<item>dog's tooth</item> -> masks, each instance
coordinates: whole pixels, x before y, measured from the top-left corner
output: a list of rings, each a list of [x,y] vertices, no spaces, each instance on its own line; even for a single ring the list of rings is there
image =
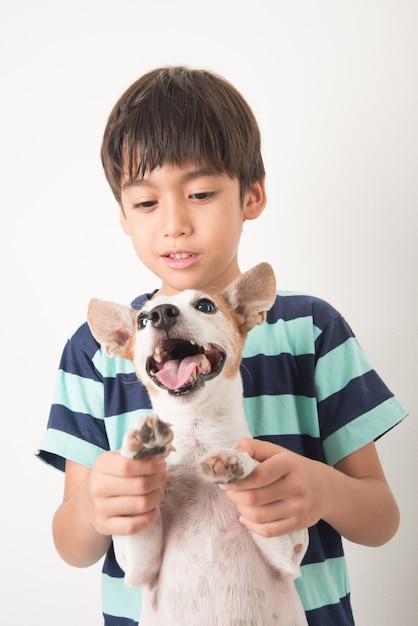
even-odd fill
[[[203,354],[200,363],[200,370],[204,372],[206,372],[210,371],[211,367],[210,363],[206,356],[204,355]]]
[[[211,343],[207,343],[202,346],[205,351],[210,351],[212,349],[212,345]]]
[[[154,359],[157,363],[161,363],[163,359],[162,350],[161,344],[155,345],[153,357]]]
[[[190,344],[192,345],[196,345],[196,342],[194,340],[190,340]]]

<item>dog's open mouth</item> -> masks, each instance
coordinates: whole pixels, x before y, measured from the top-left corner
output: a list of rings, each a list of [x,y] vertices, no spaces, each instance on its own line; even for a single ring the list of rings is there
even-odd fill
[[[146,366],[147,372],[157,385],[176,395],[186,394],[195,389],[206,381],[218,375],[224,365],[226,354],[216,344],[207,344],[200,346],[192,342],[176,339],[167,339],[157,345],[153,355],[148,358]]]

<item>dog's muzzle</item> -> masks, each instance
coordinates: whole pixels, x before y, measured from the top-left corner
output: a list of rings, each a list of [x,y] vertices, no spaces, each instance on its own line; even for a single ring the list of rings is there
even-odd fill
[[[147,359],[146,368],[148,374],[156,385],[175,395],[185,395],[197,389],[207,381],[217,376],[223,368],[226,356],[225,352],[218,346],[214,344],[207,344],[200,346],[193,342],[180,339],[169,338],[162,341],[155,347],[154,354]]]

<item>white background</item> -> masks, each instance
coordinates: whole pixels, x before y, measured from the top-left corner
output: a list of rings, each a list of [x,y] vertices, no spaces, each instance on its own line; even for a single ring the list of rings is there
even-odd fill
[[[417,572],[417,370],[418,100],[418,6],[415,0],[222,0],[200,1],[60,0],[0,0],[1,169],[2,369],[0,377],[2,392],[0,622],[6,626],[34,623],[46,626],[100,625],[99,566],[86,570],[71,569],[55,555],[50,533],[51,517],[62,496],[62,475],[36,460],[33,455],[45,429],[59,358],[67,337],[84,321],[87,304],[92,295],[128,303],[134,295],[157,286],[152,276],[142,269],[118,223],[118,210],[102,174],[99,153],[102,132],[111,107],[125,88],[142,73],[159,65],[184,64],[216,70],[236,85],[252,106],[262,129],[269,201],[263,217],[245,225],[240,260],[243,271],[262,259],[274,263],[280,288],[305,291],[326,298],[346,316],[376,369],[412,415],[377,444],[386,472],[400,505],[403,520],[397,537],[385,547],[373,549],[347,545],[355,612],[358,626],[414,624],[418,609]]]

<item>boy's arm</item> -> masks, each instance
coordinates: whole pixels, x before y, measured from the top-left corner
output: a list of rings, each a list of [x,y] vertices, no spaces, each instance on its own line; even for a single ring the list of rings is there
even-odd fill
[[[399,510],[385,478],[374,443],[369,444],[339,462],[335,468],[299,455],[274,444],[253,439],[243,439],[237,449],[247,452],[261,463],[246,480],[221,486],[236,504],[241,515],[241,521],[251,530],[263,536],[276,536],[313,525],[322,519],[331,525],[348,540],[370,546],[382,545],[391,539],[399,526]]]
[[[87,567],[98,561],[106,552],[111,542],[111,534],[127,535],[134,534],[150,526],[159,517],[158,507],[163,497],[163,486],[167,477],[166,465],[164,459],[157,457],[141,460],[126,459],[115,452],[106,452],[99,456],[91,469],[71,461],[66,460],[65,490],[63,502],[56,511],[53,522],[53,533],[56,549],[65,562],[77,567]]]

